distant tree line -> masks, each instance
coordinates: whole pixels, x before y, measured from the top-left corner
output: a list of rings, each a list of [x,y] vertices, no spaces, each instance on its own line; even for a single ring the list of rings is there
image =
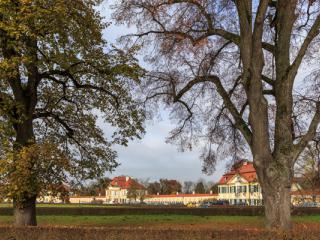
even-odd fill
[[[196,182],[190,181],[184,181],[182,185],[179,181],[171,179],[172,180],[164,179],[160,179],[159,181],[151,182],[152,183],[147,183],[147,186],[148,194],[169,194],[184,193],[188,194],[195,193],[199,194],[210,193],[212,190],[212,193],[217,193],[217,183],[209,182],[205,182],[204,180],[200,179],[200,180]]]
[[[111,179],[107,177],[105,178],[101,178],[91,182],[84,184],[76,182],[71,182],[70,185],[70,190],[72,195],[83,196],[104,196],[106,188],[108,187],[111,181]]]

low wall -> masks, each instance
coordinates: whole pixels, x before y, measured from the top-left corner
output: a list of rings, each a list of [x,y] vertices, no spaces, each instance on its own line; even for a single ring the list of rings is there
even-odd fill
[[[69,198],[69,202],[75,204],[89,204],[95,201],[101,201],[102,203],[106,203],[106,198],[104,197],[95,197],[89,196],[87,197],[71,197]]]

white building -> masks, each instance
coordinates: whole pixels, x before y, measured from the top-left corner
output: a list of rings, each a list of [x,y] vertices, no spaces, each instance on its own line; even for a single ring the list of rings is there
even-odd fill
[[[186,205],[189,203],[193,203],[198,204],[202,202],[210,201],[214,201],[218,199],[218,194],[211,194],[213,193],[207,194],[198,194],[192,193],[194,194],[180,194],[160,195],[149,195],[145,198],[144,202],[151,205],[168,205],[181,204]]]
[[[107,203],[116,204],[137,203],[142,201],[147,192],[145,188],[145,187],[130,177],[126,176],[121,176],[113,178],[109,186],[106,190],[106,201]]]

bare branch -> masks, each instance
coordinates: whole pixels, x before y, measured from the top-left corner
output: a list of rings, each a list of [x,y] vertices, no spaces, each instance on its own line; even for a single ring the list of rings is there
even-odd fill
[[[303,43],[294,61],[290,67],[290,68],[287,75],[292,77],[292,81],[294,81],[294,77],[295,77],[303,59],[310,45],[315,38],[319,35],[320,27],[320,14],[319,14],[316,19],[312,26]]]
[[[57,83],[61,84],[65,89],[67,82],[65,81],[59,80],[51,76],[57,75],[61,75],[60,76],[66,77],[71,80],[75,88],[76,87],[78,89],[87,89],[96,90],[105,93],[113,98],[116,104],[116,108],[120,107],[119,106],[119,100],[117,96],[103,87],[97,86],[90,84],[83,84],[79,83],[70,71],[66,70],[52,70],[41,74],[40,77],[42,78],[46,78],[52,80]]]
[[[300,142],[295,145],[295,151],[297,157],[303,150],[304,150],[307,145],[315,136],[317,132],[318,127],[320,123],[320,102],[317,102],[316,106],[316,110],[308,129],[307,133],[303,136],[301,138]]]
[[[251,140],[252,134],[247,124],[244,120],[231,100],[229,95],[228,93],[223,86],[221,82],[219,77],[217,76],[211,75],[213,76],[201,77],[197,77],[194,79],[188,82],[188,84],[179,91],[176,95],[174,100],[177,101],[182,98],[183,95],[190,90],[193,86],[198,84],[200,83],[209,82],[213,83],[216,87],[216,89],[220,96],[221,96],[226,107],[229,111],[233,117],[235,121],[235,126],[244,136],[249,145],[251,144]]]

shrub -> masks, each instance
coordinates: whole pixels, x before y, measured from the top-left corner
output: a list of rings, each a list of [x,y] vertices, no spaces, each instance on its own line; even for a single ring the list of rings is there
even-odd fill
[[[264,215],[264,211],[263,207],[233,207],[229,206],[208,208],[196,208],[174,207],[157,207],[146,206],[142,207],[111,207],[113,208],[105,207],[81,207],[77,208],[51,207],[42,207],[37,209],[37,215],[89,215],[93,216],[110,215],[149,215],[158,214],[167,215],[171,214],[178,215],[186,215],[209,216],[219,215],[230,216],[260,216]],[[292,215],[300,216],[307,215],[320,215],[320,208],[292,208]],[[13,213],[12,208],[0,208],[0,215],[12,215]]]

